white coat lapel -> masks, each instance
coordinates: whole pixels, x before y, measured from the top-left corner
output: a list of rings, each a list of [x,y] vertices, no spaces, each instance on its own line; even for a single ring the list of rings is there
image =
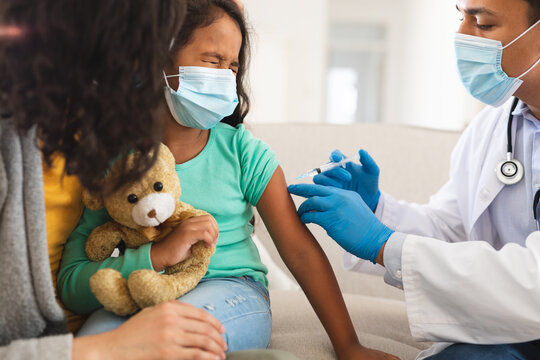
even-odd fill
[[[472,234],[475,226],[479,218],[503,188],[504,186],[498,179],[496,175],[496,170],[499,164],[506,159],[507,121],[512,102],[509,102],[499,114],[499,119],[497,120],[489,138],[488,139],[489,145],[485,147],[487,153],[481,154],[484,160],[475,194],[470,234]],[[512,137],[512,142],[515,143],[515,133],[513,130]],[[483,161],[479,157],[478,162]]]

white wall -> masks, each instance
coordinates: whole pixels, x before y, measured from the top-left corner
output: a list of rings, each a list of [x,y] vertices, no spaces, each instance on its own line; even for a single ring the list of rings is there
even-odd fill
[[[403,16],[405,5],[405,1],[395,0],[379,0],[375,1],[367,0],[331,0],[331,5],[329,11],[329,22],[361,22],[378,25],[384,25],[387,30],[387,45],[385,51],[385,61],[383,66],[385,67],[385,75],[382,81],[382,100],[384,105],[380,109],[382,122],[402,122],[402,117],[399,107],[394,105],[396,99],[400,99],[401,93],[401,76],[402,68],[400,59],[402,52],[401,44],[402,40],[401,35],[405,20]]]
[[[455,8],[455,0],[407,0],[404,10],[403,43],[402,41],[403,66],[400,102],[400,111],[402,115],[400,122],[413,125],[450,129],[461,129],[470,118],[472,112],[476,113],[479,108],[477,103],[469,96],[460,81],[456,70],[453,40],[454,34],[459,25],[459,14]]]
[[[328,31],[330,22],[363,22],[386,25],[388,42],[385,61],[385,75],[382,81],[381,121],[445,129],[461,129],[481,107],[464,90],[456,74],[453,47],[453,35],[459,23],[454,0],[271,0],[245,0],[246,12],[255,32],[254,47],[250,78],[253,97],[253,110],[248,121],[260,123],[279,122],[325,122],[325,84],[328,55]]]
[[[248,121],[260,123],[281,122],[322,122],[324,115],[324,84],[326,75],[328,22],[327,21],[327,0],[245,0],[246,13],[254,29],[254,42],[250,76],[253,99],[252,112]]]

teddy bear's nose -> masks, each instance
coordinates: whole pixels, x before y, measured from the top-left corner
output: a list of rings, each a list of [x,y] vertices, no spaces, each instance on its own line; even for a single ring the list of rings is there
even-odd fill
[[[146,215],[150,218],[154,218],[156,216],[156,212],[154,208],[153,210],[152,210]]]

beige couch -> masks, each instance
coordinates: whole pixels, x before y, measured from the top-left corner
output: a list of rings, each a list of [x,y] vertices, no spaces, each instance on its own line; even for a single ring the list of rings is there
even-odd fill
[[[326,125],[266,124],[262,125],[248,125],[255,135],[269,144],[277,154],[289,184],[296,182],[295,178],[306,170],[327,161],[330,151],[338,148],[347,154],[352,154],[361,147],[369,151],[381,168],[380,188],[399,199],[423,203],[447,180],[449,156],[458,138],[459,133],[391,125]],[[413,359],[423,349],[427,348],[429,344],[415,342],[410,334],[403,292],[385,284],[381,277],[382,269],[369,269],[377,275],[345,271],[341,264],[341,249],[318,226],[309,226],[328,256],[338,279],[361,342],[367,346],[395,354],[402,359]],[[293,281],[283,277],[290,274],[282,262],[261,220],[257,219],[255,232],[275,266],[271,264],[269,276],[273,316],[273,331],[271,348],[288,350],[302,359],[334,359],[335,355],[328,337],[302,292],[294,289]],[[301,199],[294,199],[299,205]]]

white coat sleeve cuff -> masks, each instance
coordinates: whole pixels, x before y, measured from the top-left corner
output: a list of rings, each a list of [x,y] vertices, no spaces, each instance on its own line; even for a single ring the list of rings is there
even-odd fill
[[[383,255],[383,259],[386,270],[384,277],[385,282],[390,285],[403,290],[402,271],[402,254],[404,241],[407,235],[403,233],[395,232],[390,237],[386,244]]]
[[[383,214],[384,210],[385,200],[385,194],[381,192],[381,196],[379,198],[376,208],[374,212],[375,215],[379,220],[382,219]]]
[[[361,259],[343,250],[342,261],[342,265],[345,270],[378,276],[383,277],[386,271],[384,267],[378,264],[374,264],[367,260]]]

